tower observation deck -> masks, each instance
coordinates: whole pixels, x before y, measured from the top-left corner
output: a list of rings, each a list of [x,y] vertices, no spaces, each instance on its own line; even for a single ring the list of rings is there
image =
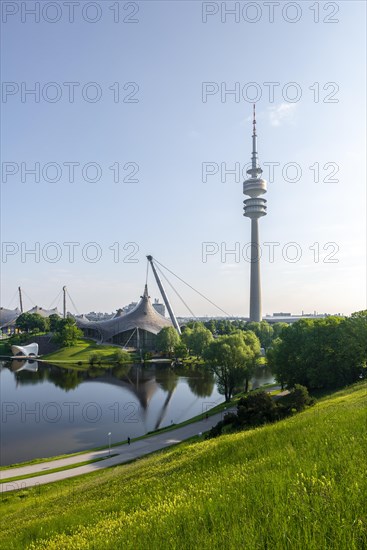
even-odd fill
[[[261,197],[267,190],[267,184],[265,180],[261,178],[262,170],[259,166],[257,148],[257,140],[255,110],[254,104],[253,111],[252,157],[251,160],[251,168],[246,172],[250,176],[243,184],[243,194],[250,197],[244,201],[244,216],[251,218],[251,261],[250,284],[250,321],[260,322],[262,317],[261,310],[261,295],[260,264],[261,252],[260,248],[258,219],[267,214],[267,200]]]

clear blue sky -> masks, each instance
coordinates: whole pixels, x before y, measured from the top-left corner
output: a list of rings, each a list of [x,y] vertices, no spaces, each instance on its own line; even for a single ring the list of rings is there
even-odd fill
[[[299,21],[291,24],[282,18],[281,7],[275,7],[275,22],[269,23],[268,8],[258,1],[263,15],[256,24],[229,16],[223,24],[220,11],[203,22],[201,1],[139,2],[138,23],[113,23],[112,1],[97,2],[102,16],[94,25],[81,18],[81,4],[75,8],[75,23],[69,23],[66,7],[59,1],[61,20],[52,24],[44,19],[56,17],[52,7],[36,24],[33,17],[21,12],[20,2],[2,2],[19,6],[19,12],[8,16],[2,24],[2,80],[30,87],[39,81],[42,94],[38,103],[29,95],[23,103],[20,91],[2,100],[2,161],[20,167],[17,174],[2,178],[2,241],[30,248],[40,242],[41,252],[39,264],[29,255],[23,263],[20,252],[2,259],[1,305],[7,307],[19,284],[37,304],[48,308],[65,283],[80,312],[113,310],[139,298],[145,282],[146,255],[150,253],[233,315],[247,315],[249,306],[249,263],[230,254],[221,259],[220,251],[202,262],[203,243],[218,243],[218,251],[246,246],[250,239],[250,221],[242,216],[242,182],[230,177],[223,183],[219,173],[202,180],[202,163],[246,164],[251,158],[251,89],[245,85],[255,81],[263,93],[257,104],[260,163],[278,162],[273,181],[268,183],[268,215],[260,221],[261,243],[277,242],[272,263],[269,257],[269,246],[263,245],[262,277],[264,314],[276,311],[349,313],[366,307],[366,188],[365,165],[365,2],[335,2],[337,13],[320,1],[320,22],[315,24],[314,2],[297,2],[302,11]],[[21,182],[21,165],[57,163],[63,168],[61,179],[54,183],[25,174],[25,181]],[[202,82],[214,82],[232,89],[237,81],[246,98],[227,95],[222,103],[220,92],[202,99]],[[138,182],[114,182],[110,166],[117,162],[123,167],[128,162],[139,164]],[[177,288],[197,315],[214,314],[218,311],[178,283]],[[115,103],[110,86],[119,81],[122,97],[134,89],[121,89],[127,81],[139,84],[138,103]],[[99,163],[103,174],[99,182],[84,181],[80,168],[89,162]],[[97,241],[103,254],[99,262],[91,264],[82,258],[82,246]],[[94,104],[83,99],[81,90],[88,82],[96,82],[102,91],[102,99]],[[43,246],[56,241],[62,254],[60,260],[52,264],[42,256]],[[303,97],[292,103],[282,90],[290,82],[296,82]],[[63,96],[55,104],[43,99],[42,90],[51,97],[56,89],[44,85],[56,81]],[[284,164],[295,162],[303,169],[298,182],[286,181],[296,175],[291,167],[283,179]],[[137,263],[122,262],[133,249],[122,250],[130,242],[138,243]],[[65,162],[78,162],[74,182],[69,182]],[[297,251],[287,243],[297,243],[300,260],[293,263],[281,256],[284,248],[292,259]],[[69,102],[66,82],[77,82],[74,104]],[[133,4],[120,1],[121,19],[133,11]],[[71,264],[65,242],[76,242],[75,261]],[[279,82],[271,104],[265,82]],[[120,242],[120,262],[114,262],[110,245]],[[177,315],[188,312],[170,291]],[[323,181],[336,164],[339,168],[335,182]],[[150,275],[150,295],[157,298],[158,290]],[[315,163],[320,165],[320,182],[314,182],[314,177]],[[333,263],[323,262],[338,247]],[[339,23],[325,23],[323,18],[338,19]],[[320,261],[314,262],[319,242]],[[56,251],[46,246],[46,257]],[[222,3],[211,2],[208,11]],[[295,12],[290,10],[285,17],[294,18]],[[92,7],[86,17],[95,17]],[[34,305],[25,297],[25,306]],[[270,172],[263,166],[266,180]],[[326,243],[336,243],[324,251]],[[319,102],[314,100],[319,87]]]

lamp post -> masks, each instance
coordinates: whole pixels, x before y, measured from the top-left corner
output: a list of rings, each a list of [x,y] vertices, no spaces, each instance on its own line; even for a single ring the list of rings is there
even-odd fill
[[[109,457],[111,454],[111,432],[109,432],[108,435],[109,452]]]

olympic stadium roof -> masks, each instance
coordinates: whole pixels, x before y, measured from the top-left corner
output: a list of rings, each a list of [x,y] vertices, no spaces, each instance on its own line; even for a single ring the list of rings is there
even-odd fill
[[[43,317],[48,317],[53,314],[55,314],[61,317],[61,316],[56,306],[55,308],[54,308],[50,310],[45,309],[41,307],[35,306],[33,308],[27,311],[27,313],[34,314],[36,313],[42,316]]]
[[[21,314],[21,311],[17,308],[13,310],[8,309],[1,307],[0,310],[0,327],[4,327],[10,324],[14,321],[15,321],[17,317]]]
[[[93,329],[98,331],[103,341],[108,340],[121,333],[138,328],[157,335],[163,327],[173,326],[171,320],[164,317],[158,313],[152,305],[148,293],[147,285],[145,285],[144,293],[140,301],[134,309],[124,315],[119,311],[117,315],[112,319],[100,321],[87,321],[82,318],[76,318],[76,322],[80,329]]]

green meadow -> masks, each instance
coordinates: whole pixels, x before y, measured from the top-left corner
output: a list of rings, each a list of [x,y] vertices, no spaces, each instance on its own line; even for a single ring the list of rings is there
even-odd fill
[[[367,382],[362,382],[319,400],[315,406],[275,424],[204,441],[199,438],[134,462],[75,479],[8,494],[3,493],[0,511],[2,522],[1,548],[12,549],[170,549],[189,549],[304,550],[354,550],[367,548],[367,402]]]
[[[64,347],[50,354],[42,356],[42,360],[61,363],[65,362],[68,363],[76,363],[81,362],[87,364],[93,355],[97,353],[100,357],[101,362],[110,364],[114,361],[114,357],[117,351],[121,350],[121,347],[110,345],[100,345],[92,340],[84,339],[80,339],[73,345],[68,347]]]

